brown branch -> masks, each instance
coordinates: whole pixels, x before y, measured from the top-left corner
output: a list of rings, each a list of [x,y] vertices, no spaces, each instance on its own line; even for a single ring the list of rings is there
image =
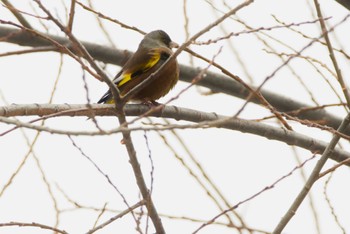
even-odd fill
[[[71,0],[70,10],[69,12],[69,16],[67,28],[68,31],[72,32],[73,28],[73,23],[75,14],[75,10],[76,0]]]
[[[76,1],[76,3],[82,7],[84,9],[95,14],[99,17],[103,19],[105,19],[111,22],[115,23],[119,25],[123,28],[129,29],[140,33],[143,35],[144,35],[146,34],[147,33],[133,26],[130,26],[125,24],[118,20],[112,18],[103,14],[103,13],[95,11],[95,10],[90,7],[89,7],[85,5],[79,1]]]
[[[241,9],[247,6],[253,2],[253,0],[246,0],[245,2],[239,5],[231,10],[215,21],[204,28],[194,35],[179,47],[157,71],[151,74],[148,78],[141,82],[127,93],[123,98],[125,100],[129,100],[132,95],[136,93],[148,84],[151,83],[154,78],[159,72],[165,68],[170,61],[174,59],[184,50],[194,41],[202,35],[204,34],[222,22],[227,18],[234,14]]]
[[[318,0],[314,0],[314,2],[317,14],[320,19],[320,23],[322,31],[323,36],[324,36],[332,63],[336,72],[338,81],[340,84],[347,103],[348,108],[350,109],[350,94],[346,85],[340,69],[336,60],[331,42],[329,36],[329,32],[326,27],[321,10]]]
[[[108,41],[110,46],[114,48],[114,49],[117,48],[117,47],[114,42],[111,36],[111,34],[107,29],[104,24],[101,18],[97,15],[95,15],[96,20],[99,26],[99,27],[107,40]],[[88,0],[89,7],[90,9],[94,9],[94,7],[92,1],[94,0]],[[78,4],[80,3],[78,2],[77,2]]]
[[[13,105],[0,107],[0,116],[5,116],[0,118],[0,122],[11,124],[21,127],[29,128],[41,131],[46,131],[55,134],[61,134],[74,136],[83,135],[90,136],[103,135],[107,135],[124,132],[137,131],[150,131],[152,130],[161,131],[177,129],[200,128],[208,128],[217,127],[235,130],[245,133],[249,133],[264,137],[270,140],[277,140],[285,143],[289,145],[294,145],[308,150],[312,152],[323,152],[327,145],[325,142],[294,132],[271,126],[258,122],[240,119],[234,119],[224,116],[217,115],[216,113],[209,113],[183,108],[172,106],[166,106],[158,112],[152,112],[150,116],[168,118],[172,118],[176,120],[183,120],[198,123],[196,124],[190,124],[158,126],[150,127],[119,128],[103,131],[79,131],[55,130],[45,127],[26,123],[6,118],[12,116],[50,115],[61,116],[87,116],[91,115],[91,110],[84,105],[72,105],[64,104],[60,105],[36,104],[28,105]],[[115,110],[113,105],[109,104],[94,104],[90,106],[95,112],[95,116],[115,116]],[[125,113],[129,116],[140,116],[151,109],[144,105],[128,104],[125,107]],[[350,153],[340,149],[337,149],[332,152],[332,159],[336,161],[340,162],[350,157]]]
[[[184,159],[177,151],[169,142],[164,134],[158,132],[159,137],[163,140],[165,146],[173,153],[174,157],[178,160],[182,167],[186,170],[189,175],[193,177],[193,178],[204,191],[207,196],[213,201],[216,206],[220,211],[224,211],[224,208],[209,189],[204,182],[202,182],[200,178],[194,170],[192,170],[190,166]],[[226,217],[228,222],[232,227],[236,226],[233,222],[232,218],[228,215],[230,214],[225,214]],[[208,178],[209,177],[205,174],[201,174],[205,176],[204,177]],[[241,218],[236,213],[235,215],[240,218]]]
[[[220,69],[222,73],[233,79],[243,86],[245,89],[249,91],[250,95],[252,95],[257,99],[259,100],[260,104],[261,104],[265,107],[271,111],[282,124],[284,126],[289,130],[292,130],[291,126],[285,121],[280,113],[265,99],[260,90],[252,88],[252,87],[245,82],[238,76],[233,74],[223,67],[212,60],[208,60],[202,56],[198,55],[196,56],[199,57],[203,60],[210,64],[213,64],[216,68]],[[191,54],[195,53],[188,49],[188,50]],[[200,81],[196,82],[199,83],[199,82]]]
[[[278,179],[273,183],[272,184],[267,186],[251,196],[239,202],[235,205],[224,211],[220,213],[208,221],[204,223],[192,233],[195,234],[199,232],[200,230],[209,225],[210,225],[215,222],[215,220],[230,211],[236,209],[243,204],[257,197],[261,194],[271,189],[276,188],[274,187],[286,178],[290,176],[297,170],[303,167],[306,163],[315,158],[315,155],[312,156],[312,157],[306,160],[302,163],[293,168],[290,172],[285,175],[284,175]]]
[[[125,215],[131,212],[137,208],[144,205],[147,205],[147,202],[145,200],[141,200],[141,201],[132,206],[125,210],[121,212],[117,215],[111,218],[107,221],[92,229],[87,232],[86,233],[86,234],[90,234],[94,233],[99,230],[110,224],[116,220],[121,218]]]
[[[241,84],[232,79],[220,74],[208,71],[205,77],[202,78],[197,84],[210,89],[214,92],[218,92],[234,96],[246,100],[249,96],[250,92]],[[86,42],[81,42],[87,50],[95,59],[108,63],[115,64],[120,66],[124,64],[126,60],[131,54],[131,52],[124,50],[118,50],[108,47]],[[30,32],[7,28],[8,27],[0,27],[0,40],[4,40],[8,42],[24,46],[40,47],[53,45],[49,41],[42,38],[33,36]],[[261,89],[260,91],[264,98],[276,109],[281,112],[287,112],[309,107],[308,105],[272,92]],[[341,119],[329,113],[322,109],[319,110],[303,112],[299,113],[297,117],[301,119],[307,119],[311,121],[324,122],[324,124],[337,129],[341,122]],[[201,70],[184,65],[180,65],[180,80],[187,82],[192,82],[192,80]],[[45,38],[49,38],[62,45],[69,45],[70,41],[65,38],[57,36],[43,34]],[[257,104],[261,104],[261,100],[253,97],[249,101]],[[345,132],[350,136],[350,128]],[[257,87],[251,87],[256,91]]]
[[[69,233],[63,230],[46,225],[34,222],[30,223],[20,222],[10,222],[8,223],[0,223],[0,227],[18,226],[21,227],[37,227],[41,229],[49,230],[53,231],[57,233],[66,234],[68,234]]]
[[[213,43],[217,43],[222,40],[226,40],[232,37],[236,37],[241,35],[259,32],[259,33],[265,31],[270,31],[276,29],[290,28],[294,27],[298,27],[302,25],[313,24],[319,21],[320,21],[320,19],[316,19],[316,20],[300,22],[298,23],[294,23],[279,25],[269,27],[249,28],[248,30],[244,30],[239,32],[232,32],[228,34],[225,36],[214,39],[210,39],[206,41],[197,41],[193,42],[193,44],[198,45],[208,45]],[[327,20],[331,18],[332,17],[328,17],[323,20]]]
[[[309,39],[309,40],[314,38],[312,37],[311,37],[300,31],[294,28],[286,28],[288,29],[294,32],[295,32],[304,38]],[[339,48],[333,48],[333,50],[338,52],[348,59],[350,59],[350,55],[346,53],[343,49]],[[281,24],[285,25],[287,24],[279,19],[276,18],[278,17],[273,16],[276,21]],[[325,43],[324,41],[319,39],[319,40],[316,41],[322,45],[326,45],[326,41]]]
[[[45,13],[48,17],[48,19],[54,22],[60,29],[63,32],[68,36],[70,41],[68,42],[72,43],[73,48],[76,50],[75,53],[79,55],[81,55],[88,61],[91,66],[97,73],[102,79],[103,81],[107,83],[112,92],[117,106],[117,103],[120,103],[120,96],[119,91],[115,85],[95,62],[93,58],[86,49],[81,43],[72,33],[69,29],[60,23],[61,22],[54,17],[53,17],[49,10],[45,8],[45,6],[38,0],[34,0],[38,5]],[[84,69],[87,67],[82,65]],[[75,55],[74,53],[72,54]]]
[[[265,78],[257,88],[258,89],[255,90],[260,91],[263,86],[273,77],[286,65],[289,64],[290,61],[300,55],[308,48],[325,35],[326,33],[331,32],[337,27],[349,19],[350,15],[350,14],[348,14],[341,20],[327,31],[321,33],[321,35],[315,38],[308,43],[297,52],[296,52],[295,56],[290,57],[287,59]],[[242,105],[241,109],[237,112],[235,116],[238,116],[249,102],[250,102],[250,99],[255,95],[252,93],[250,93],[246,100],[246,102]]]
[[[342,166],[350,163],[350,158],[346,159],[345,160],[340,162],[334,166],[330,168],[319,174],[319,179],[330,173],[334,172],[337,169]]]
[[[72,143],[75,148],[79,151],[81,155],[87,159],[98,171],[102,176],[106,178],[107,182],[109,183],[122,199],[125,205],[129,208],[130,208],[130,206],[126,198],[123,194],[118,188],[112,181],[108,175],[104,172],[103,171],[82,149],[81,146],[80,148],[69,134],[68,137]],[[137,224],[136,216],[135,218],[135,216],[131,209],[131,213],[133,217]]]
[[[322,168],[327,161],[335,147],[340,139],[339,135],[334,134],[329,144],[328,144],[321,157],[312,171],[302,190],[300,192],[295,200],[281,220],[276,227],[273,232],[273,234],[278,234],[282,232],[284,228],[289,222],[294,215],[301,204],[304,200],[313,185],[317,180],[319,178],[319,174]],[[350,121],[350,112],[345,118],[337,130],[339,132],[343,132],[346,128]]]
[[[74,35],[55,18],[51,14],[43,5],[39,0],[34,0],[38,5],[57,26],[67,35],[73,44],[89,63],[108,85],[113,95],[115,103],[116,113],[118,120],[120,125],[124,125],[127,130],[128,127],[126,121],[125,114],[123,108],[125,103],[122,102],[118,88],[114,84],[107,76],[99,67],[94,61],[92,57],[83,45],[76,39]],[[157,233],[161,234],[165,233],[161,220],[155,207],[147,187],[137,158],[135,149],[132,141],[131,136],[129,131],[124,131],[126,132],[122,132],[124,144],[125,144],[129,157],[129,161],[133,169],[137,184],[142,195],[143,199],[147,201],[147,205],[146,206]]]
[[[325,184],[324,182],[323,190],[323,194],[327,203],[328,207],[331,211],[331,215],[332,215],[334,220],[338,227],[341,231],[344,234],[348,233],[347,232],[346,230],[340,222],[338,215],[337,215],[334,207],[332,204],[330,197],[328,193],[329,184],[334,175],[333,170],[332,172],[328,178],[327,177]]]
[[[94,77],[100,80],[101,78],[91,71],[91,69],[84,64],[79,57],[79,56],[75,55],[66,45],[70,45],[72,41],[66,40],[65,43],[67,44],[62,44],[51,37],[39,32],[35,30],[29,29],[22,26],[14,23],[10,21],[5,21],[0,19],[0,23],[2,24],[6,24],[14,26],[19,28],[23,30],[18,30],[17,32],[13,32],[7,35],[3,38],[7,41],[8,37],[16,37],[16,35],[19,35],[25,32],[29,33],[28,34],[26,39],[24,40],[30,40],[30,41],[37,37],[38,37],[39,40],[35,42],[41,41],[39,42],[41,43],[45,42],[43,43],[46,45],[55,46],[59,52],[64,53],[70,56],[74,59],[87,71]],[[2,39],[0,34],[0,41]]]
[[[233,14],[245,5],[250,4],[247,2],[237,7],[237,9],[233,9],[220,18],[215,22],[211,24],[204,29],[199,33],[191,38],[187,40],[187,46],[185,45],[181,46],[183,51],[184,50],[197,57],[213,65],[218,68],[226,75],[234,79],[240,83],[251,92],[254,93],[264,106],[266,106],[270,111],[276,115],[276,116],[287,129],[291,130],[291,128],[278,112],[271,105],[261,94],[260,92],[257,92],[248,85],[241,79],[237,76],[233,75],[221,66],[216,63],[201,56],[186,48],[189,44],[194,42],[196,38],[197,38],[221,22],[229,16]],[[123,98],[124,101],[128,100],[136,93],[152,81],[153,77],[164,68],[162,67],[167,65],[166,63],[154,73],[152,74],[146,79],[137,86],[130,90]],[[118,24],[123,27],[137,31],[142,34],[146,34],[144,32],[134,27],[131,27],[122,23],[121,22],[103,15],[102,13],[95,11],[79,2],[76,2],[80,5],[85,9],[94,13],[103,18]],[[315,21],[296,24],[291,24],[294,26],[298,26],[302,24],[318,22],[315,19]],[[259,29],[251,30],[250,32],[257,31],[263,29]],[[180,48],[176,53],[180,54],[181,50]],[[271,30],[270,28],[265,30]],[[247,33],[246,31],[241,33]],[[283,25],[279,27],[284,27]]]
[[[51,46],[45,46],[43,47],[38,47],[31,49],[21,50],[9,52],[5,52],[0,54],[0,57],[4,57],[8,56],[19,55],[32,53],[43,52],[47,52],[58,51],[57,47]]]
[[[21,24],[24,27],[29,29],[33,29],[31,25],[29,23],[17,9],[7,0],[1,0],[12,13],[17,19]]]

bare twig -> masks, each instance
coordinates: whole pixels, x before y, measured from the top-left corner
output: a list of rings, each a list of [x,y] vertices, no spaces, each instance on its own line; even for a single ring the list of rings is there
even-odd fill
[[[292,204],[289,209],[273,231],[273,234],[277,234],[281,233],[284,228],[288,223],[296,212],[300,205],[303,201],[307,195],[309,191],[318,178],[321,170],[324,165],[332,153],[334,149],[340,138],[338,135],[333,135],[332,139],[324,151],[321,158],[320,158],[309,177],[303,188],[300,192],[299,194]],[[337,130],[337,131],[342,132],[346,129],[347,126],[350,122],[350,114],[348,114],[344,119],[342,123]]]
[[[346,165],[350,163],[350,158],[346,159],[340,162],[334,166],[330,168],[319,174],[319,179],[330,173],[334,171],[338,168],[342,166]]]
[[[97,15],[95,15],[95,17],[99,26],[99,28],[100,28],[102,32],[105,36],[111,47],[116,48],[116,46],[110,34],[107,29],[103,23],[103,22],[99,16]],[[92,1],[93,0],[88,0],[88,2],[90,9],[94,9],[94,7]],[[76,2],[80,5],[82,3]]]
[[[226,213],[232,211],[230,210],[236,209],[243,204],[257,197],[261,194],[273,188],[279,183],[290,176],[297,170],[303,167],[306,163],[315,158],[315,155],[312,156],[312,157],[306,160],[301,164],[293,168],[288,174],[284,175],[278,179],[273,183],[270,185],[269,185],[262,189],[258,192],[249,197],[233,206],[217,215],[210,220],[204,223],[198,228],[192,233],[195,234],[205,227],[211,224],[217,219]]]
[[[98,215],[94,223],[93,228],[95,228],[96,227],[98,222],[104,213],[106,212],[106,208],[108,203],[105,203],[102,209]]]
[[[121,99],[120,94],[118,88],[114,84],[100,68],[94,61],[94,60],[83,45],[77,40],[73,34],[56,19],[50,13],[43,5],[39,0],[34,0],[38,5],[57,26],[68,36],[76,48],[84,57],[89,63],[108,85],[113,95],[114,100],[115,104],[116,112],[118,119],[120,125],[124,124],[125,128],[129,128],[126,123],[125,115],[123,109],[125,103]],[[136,153],[131,137],[130,133],[131,132],[127,131],[122,133],[124,142],[130,159],[130,163],[133,169],[137,184],[143,197],[143,199],[147,201],[147,206],[148,212],[151,218],[157,233],[161,234],[165,233],[160,217],[159,217],[146,185],[136,154]]]
[[[308,200],[310,208],[315,224],[315,226],[317,233],[321,233],[320,228],[321,228],[319,214],[317,211],[316,206],[316,201],[312,193],[309,193],[308,196]],[[299,165],[302,163],[300,156],[297,151],[297,148],[293,146],[291,148],[292,152],[293,150],[294,157]],[[306,171],[308,170],[305,168],[300,168],[300,175],[303,180],[304,184],[306,182],[307,178]]]
[[[8,223],[0,223],[0,227],[18,226],[21,227],[36,227],[41,229],[54,231],[54,232],[63,234],[67,234],[69,233],[63,230],[46,225],[34,222],[30,223],[20,222],[10,222]]]
[[[69,14],[69,18],[67,26],[67,30],[71,32],[72,32],[73,28],[73,24],[75,13],[76,0],[71,0],[71,2]]]
[[[324,36],[327,32],[329,32],[333,31],[336,27],[340,25],[349,19],[350,15],[350,14],[348,14],[341,20],[327,31],[322,33],[321,34],[321,35],[315,38],[308,43],[301,49],[292,57],[290,57],[286,60],[279,66],[269,75],[265,78],[261,84],[257,87],[257,91],[261,91],[259,90],[273,77],[287,64],[293,59],[301,54],[314,43]],[[235,116],[238,116],[246,106],[249,102],[251,98],[252,98],[254,94],[251,93],[248,97],[246,101],[242,106],[240,110],[237,112]]]
[[[322,31],[322,33],[326,41],[327,46],[329,53],[329,55],[333,64],[335,71],[336,72],[338,81],[340,84],[347,103],[348,108],[350,109],[350,94],[343,77],[337,61],[333,51],[333,48],[331,42],[329,38],[329,32],[326,27],[318,0],[314,0],[314,2],[317,14],[320,19],[320,23]]]
[[[158,73],[162,70],[168,65],[170,61],[174,59],[194,41],[202,35],[204,34],[222,22],[227,18],[234,14],[241,9],[247,6],[253,2],[253,0],[247,0],[231,10],[215,21],[204,28],[194,35],[179,47],[157,71],[151,74],[148,78],[141,82],[127,93],[123,98],[125,100],[129,100],[133,95],[139,91],[153,80],[157,73]]]
[[[130,207],[126,210],[111,218],[107,221],[96,227],[92,229],[85,233],[87,234],[91,234],[101,229],[110,224],[116,220],[123,217],[125,215],[131,212],[137,208],[141,206],[145,205],[148,203],[144,200],[141,200],[141,201]]]
[[[31,49],[15,51],[2,53],[1,52],[0,57],[2,57],[16,55],[26,54],[39,52],[43,52],[58,51],[57,47],[51,46],[46,46],[44,47],[38,47]]]
[[[222,73],[233,79],[239,83],[249,91],[249,96],[253,97],[253,96],[257,98],[261,104],[271,111],[276,117],[288,130],[292,130],[291,126],[284,120],[282,116],[265,98],[262,94],[260,90],[258,89],[253,88],[245,82],[238,76],[233,74],[223,67],[215,62],[216,61],[206,59],[202,56],[198,55],[197,57],[199,57],[210,64],[221,70]],[[191,54],[195,53],[188,49],[188,50]]]
[[[67,54],[77,61],[80,65],[94,77],[100,80],[101,80],[100,76],[97,75],[93,72],[92,72],[90,68],[83,63],[79,57],[80,56],[75,55],[68,47],[60,43],[54,39],[39,32],[35,30],[29,29],[22,26],[14,23],[10,21],[5,21],[0,19],[0,23],[2,24],[6,24],[14,26],[19,28],[29,33],[28,37],[32,40],[33,36],[41,39],[41,42],[45,41],[44,44],[48,43],[56,47],[59,52]],[[68,45],[71,42],[67,41],[66,41]],[[16,33],[24,33],[20,31],[19,31]],[[9,37],[15,36],[10,34]]]
[[[125,205],[129,208],[131,208],[126,198],[123,194],[112,181],[108,175],[102,171],[102,169],[81,149],[82,148],[78,146],[70,135],[68,135],[68,137],[73,145],[89,162],[93,164],[93,165],[99,172],[101,174],[105,177],[107,181],[114,189],[122,199]],[[131,214],[133,217],[136,222],[136,218],[134,214],[131,209]]]
[[[22,26],[29,29],[33,29],[29,22],[25,19],[21,13],[7,0],[1,0],[12,13],[17,19],[20,22]]]
[[[238,97],[238,98],[247,99],[250,93],[243,85],[225,76],[212,72],[208,71],[205,77],[202,78],[197,84],[208,88],[214,91]],[[19,30],[0,27],[0,40],[2,39],[16,44],[35,47],[51,45],[47,39],[43,40],[39,37],[32,37],[31,32],[27,31],[28,33]],[[123,50],[115,50],[111,48],[98,45],[86,42],[82,43],[94,58],[107,63],[111,63],[121,65],[125,62],[125,56],[129,56],[131,54]],[[303,108],[309,108],[306,104],[299,102],[294,99],[273,93],[263,89],[260,89],[261,93],[270,104],[280,112],[285,112],[297,110]],[[325,124],[334,128],[337,128],[341,122],[341,119],[332,115],[321,109],[315,109],[314,111],[300,112],[297,117],[301,119],[306,119],[314,121],[321,121]],[[196,69],[185,65],[180,65],[181,69],[180,74],[180,79],[186,82],[192,82],[194,76],[195,76],[200,72]],[[63,45],[67,45],[71,43],[66,38],[44,34],[40,34],[44,38],[48,38]],[[260,104],[261,100],[257,98],[252,98],[248,101]],[[100,79],[100,77],[89,70],[89,73]],[[350,135],[350,128],[346,133]],[[251,88],[257,90],[256,86]],[[84,67],[85,70],[89,68]]]
[[[45,13],[48,17],[48,19],[54,22],[69,38],[73,45],[73,46],[77,51],[76,53],[83,56],[89,63],[91,66],[97,73],[104,82],[106,82],[110,89],[112,93],[115,100],[116,105],[121,102],[120,101],[120,96],[119,91],[115,85],[95,62],[93,58],[86,49],[81,43],[72,33],[68,28],[63,25],[54,17],[52,15],[48,9],[46,9],[44,5],[38,0],[34,0],[38,5]],[[86,66],[82,64],[82,66],[85,70]],[[72,56],[76,57],[74,53]]]
[[[329,175],[329,176],[324,184],[323,191],[324,196],[330,210],[335,222],[343,234],[345,234],[347,233],[344,227],[340,222],[338,215],[337,215],[334,207],[331,202],[328,192],[329,184],[334,175],[334,171],[332,171]]]
[[[258,122],[241,119],[234,119],[224,116],[217,115],[216,113],[209,113],[183,108],[172,106],[164,106],[163,110],[157,113],[153,112],[150,116],[158,117],[171,118],[177,120],[183,120],[198,123],[196,124],[175,124],[163,126],[123,128],[116,128],[104,132],[96,131],[80,131],[56,130],[46,127],[29,124],[4,117],[0,117],[0,122],[16,125],[20,127],[24,127],[56,134],[61,134],[75,136],[81,135],[90,136],[115,134],[115,133],[135,131],[148,131],[155,130],[160,131],[178,129],[188,129],[220,127],[258,135],[270,139],[282,141],[289,145],[295,145],[313,152],[323,152],[327,145],[325,142],[294,132],[282,129]],[[34,104],[30,105],[12,105],[0,108],[0,116],[16,116],[45,115],[59,112],[63,116],[86,116],[91,114],[89,109],[84,105],[70,105],[66,104],[60,105],[41,105]],[[96,115],[106,115],[115,116],[115,110],[113,105],[109,104],[95,104],[91,106],[96,112]],[[128,104],[125,108],[125,113],[129,116],[139,116],[148,111],[149,107],[142,105]],[[332,159],[340,162],[350,157],[349,153],[339,149],[333,150]],[[339,132],[336,134],[340,136]]]
[[[249,30],[245,30],[238,32],[232,32],[227,35],[226,36],[214,39],[211,39],[207,41],[202,41],[204,42],[197,41],[193,42],[193,44],[198,45],[206,45],[214,43],[218,43],[219,41],[228,39],[232,37],[236,37],[242,35],[252,33],[267,31],[270,31],[276,29],[280,29],[294,27],[298,27],[302,25],[313,24],[321,20],[319,19],[315,19],[317,20],[308,21],[297,23],[293,23],[282,25],[278,25],[269,27],[249,28]],[[332,17],[328,17],[323,20],[327,20],[331,18]]]
[[[214,203],[220,211],[224,211],[224,209],[220,203],[215,197],[214,195],[209,189],[201,180],[194,170],[192,170],[190,166],[186,162],[177,152],[174,147],[170,144],[165,136],[159,132],[158,131],[159,136],[160,136],[164,143],[172,152],[174,156],[185,169],[187,170],[188,174],[194,178],[202,189],[203,189],[206,194]],[[233,227],[237,226],[235,225],[234,224],[232,218],[227,214],[225,214],[229,224],[230,225]]]
[[[125,24],[118,20],[107,16],[100,12],[98,12],[93,9],[92,8],[85,5],[79,1],[76,1],[76,3],[80,5],[82,8],[95,14],[99,17],[103,19],[105,19],[111,22],[115,23],[119,25],[123,28],[129,29],[140,33],[144,35],[146,34],[145,32],[133,26],[130,26]]]

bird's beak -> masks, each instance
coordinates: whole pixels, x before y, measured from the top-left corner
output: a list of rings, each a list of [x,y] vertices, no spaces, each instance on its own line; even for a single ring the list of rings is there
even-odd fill
[[[171,41],[169,45],[171,49],[172,48],[177,48],[180,46],[178,44],[172,41]]]

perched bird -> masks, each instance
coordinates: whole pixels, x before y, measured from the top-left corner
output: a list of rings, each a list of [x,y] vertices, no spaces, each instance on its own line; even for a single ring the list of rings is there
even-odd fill
[[[157,30],[146,34],[142,41],[141,41],[137,50],[125,64],[119,73],[115,77],[113,81],[118,88],[122,97],[134,87],[158,70],[173,53],[172,48],[177,47],[176,43],[172,42],[168,34],[161,30]],[[177,83],[179,75],[179,68],[176,58],[169,61],[165,67],[152,78],[153,80],[134,95],[131,99],[132,100],[140,101],[144,103],[156,103],[155,101],[169,92],[174,86]],[[110,90],[104,94],[98,103],[106,103],[110,104],[114,103],[113,95]]]

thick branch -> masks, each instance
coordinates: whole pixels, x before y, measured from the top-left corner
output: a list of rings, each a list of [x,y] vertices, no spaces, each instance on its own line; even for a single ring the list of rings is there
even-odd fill
[[[172,125],[161,127],[133,128],[129,126],[129,129],[121,128],[113,129],[109,131],[103,131],[77,132],[61,130],[54,131],[45,127],[20,122],[4,117],[17,116],[37,116],[52,115],[56,113],[61,113],[56,116],[90,116],[93,109],[95,111],[94,116],[115,116],[115,112],[114,105],[104,104],[105,105],[97,104],[91,105],[91,110],[85,105],[72,105],[64,104],[60,105],[46,104],[32,104],[28,105],[13,105],[0,107],[0,122],[16,125],[22,127],[26,127],[58,134],[81,135],[103,135],[121,132],[139,130],[164,130],[177,128],[181,129],[192,128],[202,128],[217,127],[229,129],[261,136],[271,140],[275,140],[300,147],[315,153],[322,153],[327,146],[327,143],[295,132],[286,130],[261,123],[242,119],[234,119],[212,113],[201,112],[189,109],[172,106],[166,106],[160,111],[149,114],[156,117],[172,118],[176,120],[183,120],[199,123],[194,125]],[[139,116],[150,110],[148,106],[143,105],[127,104],[125,107],[125,113],[129,116]],[[330,158],[338,162],[345,160],[350,158],[350,153],[340,149],[336,148],[332,153]]]
[[[340,139],[339,135],[333,135],[333,136],[330,142],[327,146],[322,155],[315,166],[310,175],[304,186],[286,213],[278,224],[275,229],[272,233],[275,234],[280,234],[291,219],[297,211],[300,206],[305,199],[314,184],[319,177],[321,170],[329,158]],[[336,131],[343,132],[346,128],[348,124],[349,126],[350,120],[350,112],[344,119],[339,127]]]
[[[206,77],[203,77],[197,84],[211,89],[215,92],[219,92],[234,96],[245,100],[249,95],[249,91],[239,83],[229,77],[212,72],[208,72]],[[131,54],[131,51],[122,50],[118,50],[108,47],[86,42],[82,42],[82,43],[88,51],[95,59],[120,66],[124,64],[127,59]],[[34,37],[30,34],[17,29],[13,29],[6,27],[0,27],[0,38],[6,37],[6,42],[13,43],[24,46],[39,47],[52,45],[47,41],[41,38]],[[263,97],[274,107],[281,112],[289,112],[309,107],[308,105],[294,100],[265,90],[261,90]],[[330,114],[323,109],[318,109],[316,110],[302,111],[296,114],[297,117],[301,119],[307,119],[313,121],[321,122],[335,129],[340,125],[342,119]],[[180,78],[182,81],[189,82],[200,73],[200,69],[196,69],[185,65],[180,65]],[[69,45],[70,41],[67,39],[62,37],[47,35],[49,37],[64,45]],[[260,99],[254,98],[249,100],[260,105]],[[350,130],[348,127],[346,134],[350,135]]]

